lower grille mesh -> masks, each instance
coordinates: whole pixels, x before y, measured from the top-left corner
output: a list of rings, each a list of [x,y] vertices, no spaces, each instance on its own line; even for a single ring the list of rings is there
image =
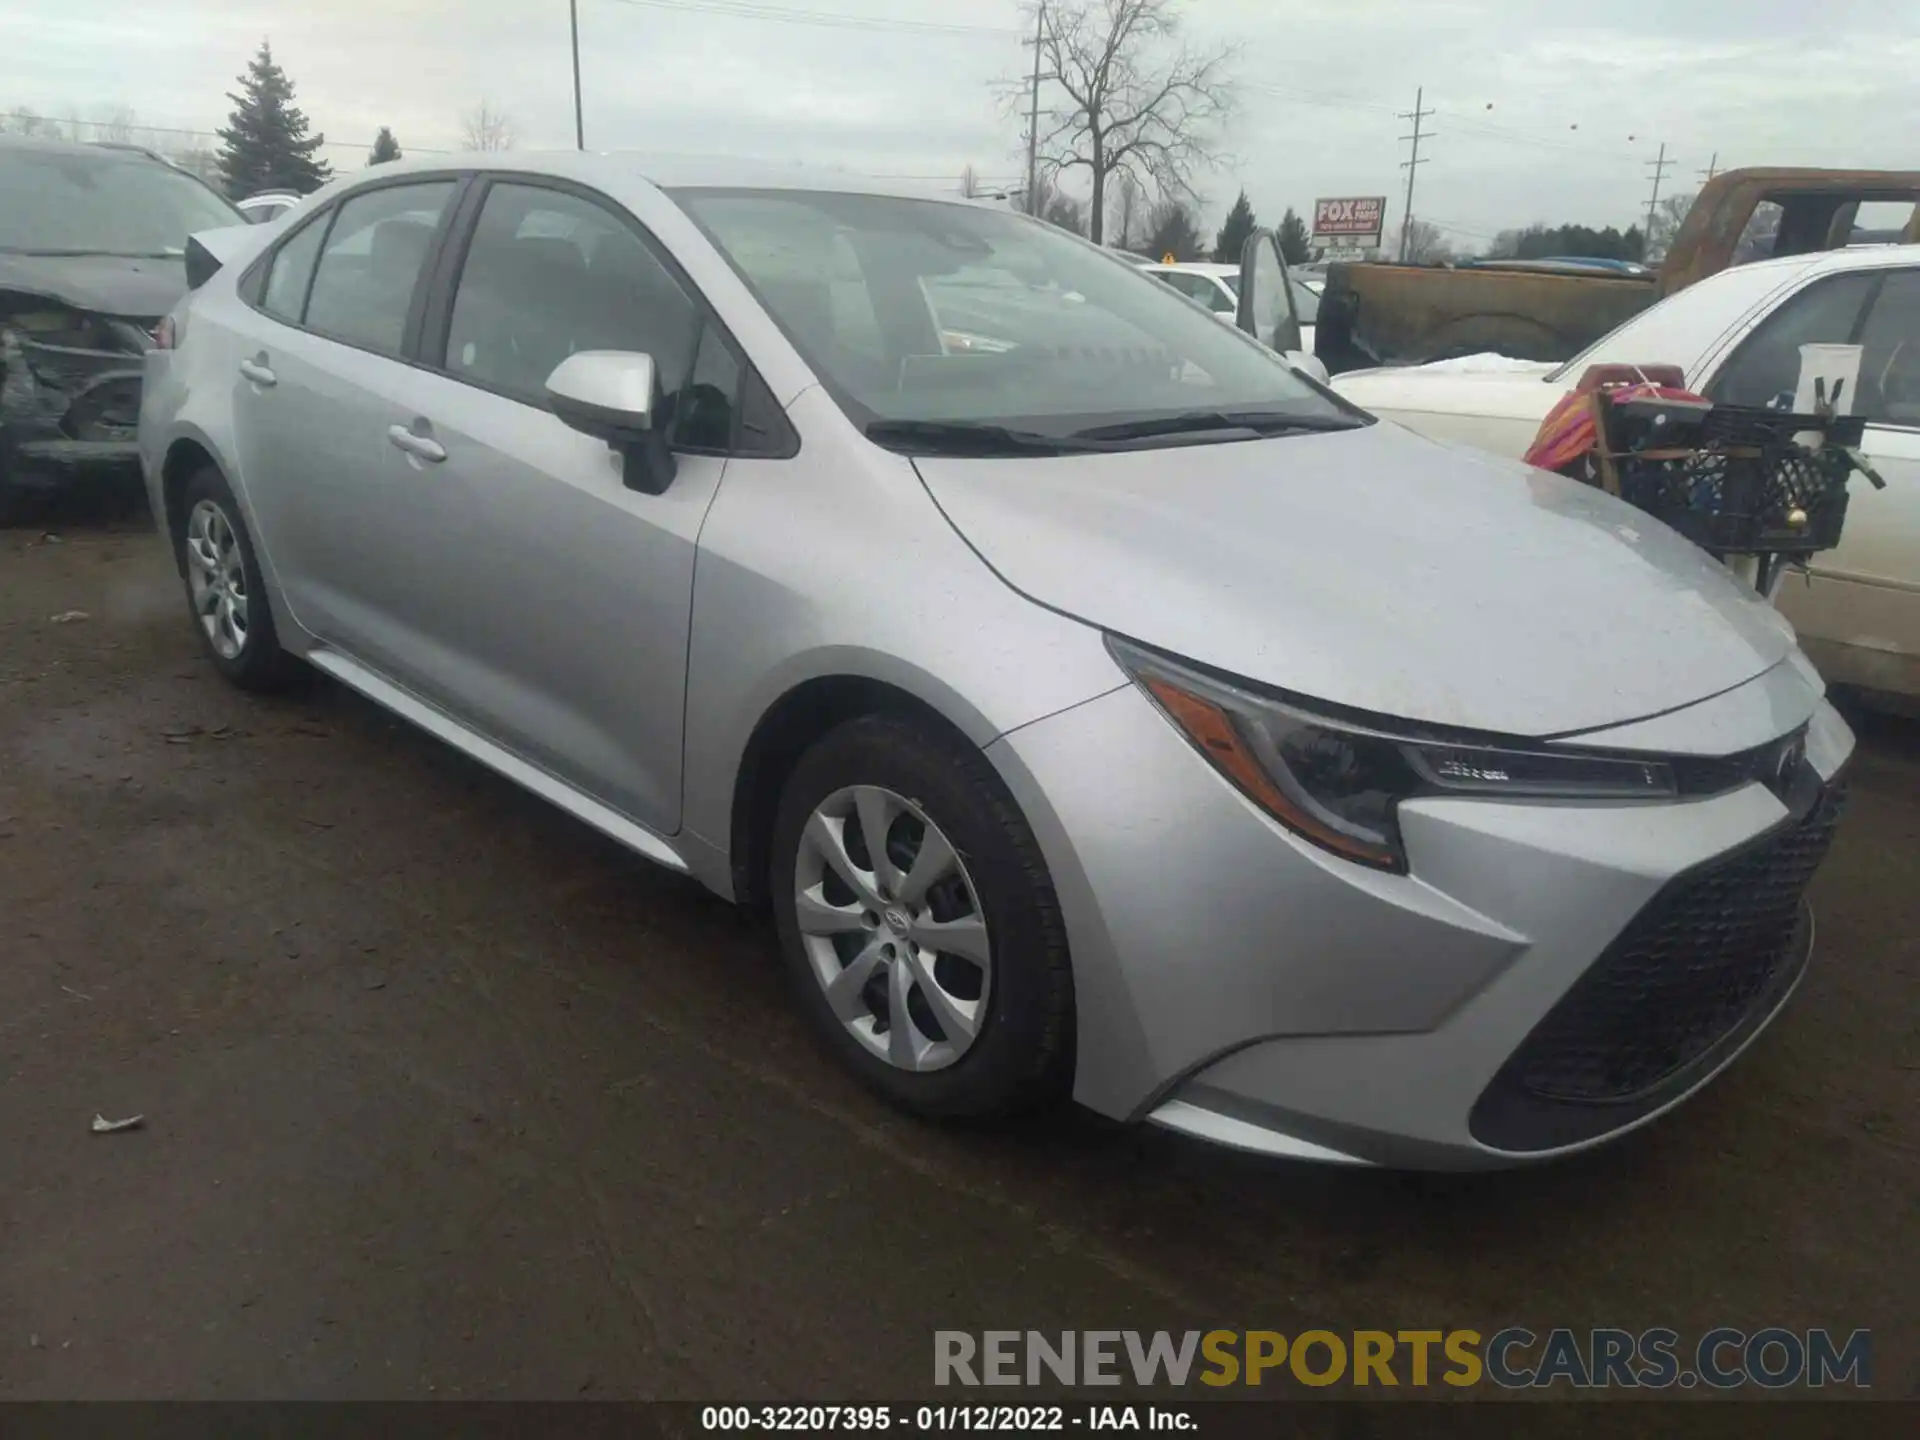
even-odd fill
[[[1697,1059],[1738,1026],[1804,945],[1802,897],[1831,843],[1844,803],[1844,793],[1829,789],[1801,821],[1725,861],[1683,877],[1653,900],[1528,1037],[1501,1074],[1520,1089],[1540,1099],[1588,1104],[1627,1102],[1656,1088]]]

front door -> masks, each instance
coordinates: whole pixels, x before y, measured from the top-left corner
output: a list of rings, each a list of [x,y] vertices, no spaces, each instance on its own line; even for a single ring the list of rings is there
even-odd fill
[[[1808,578],[1787,577],[1776,600],[1829,680],[1908,694],[1920,693],[1920,269],[1869,269],[1818,279],[1785,301],[1744,340],[1703,389],[1722,403],[1759,406],[1790,402],[1798,381],[1801,344],[1858,344],[1862,351],[1860,376],[1850,410],[1869,419],[1862,450],[1887,484],[1879,491],[1858,475],[1849,482],[1849,510],[1839,547],[1813,557]]]

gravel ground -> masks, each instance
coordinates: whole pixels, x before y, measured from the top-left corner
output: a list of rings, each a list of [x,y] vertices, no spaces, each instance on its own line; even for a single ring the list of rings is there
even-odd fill
[[[998,1133],[928,1127],[893,1114],[836,1071],[788,1005],[768,926],[653,868],[332,684],[268,702],[227,690],[199,658],[169,561],[150,533],[0,531],[0,1193],[0,1397],[911,1398],[930,1389],[933,1329],[1671,1326],[1691,1337],[1715,1325],[1873,1327],[1876,1393],[1920,1396],[1914,1297],[1920,1214],[1920,726],[1866,722],[1853,812],[1816,887],[1821,952],[1796,1004],[1733,1072],[1679,1114],[1601,1154],[1537,1172],[1445,1179],[1337,1172],[1250,1160],[1071,1112]],[[94,1113],[147,1116],[139,1132],[91,1136]]]

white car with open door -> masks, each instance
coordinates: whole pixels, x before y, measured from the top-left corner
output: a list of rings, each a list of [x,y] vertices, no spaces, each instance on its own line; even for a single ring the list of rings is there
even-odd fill
[[[1144,265],[1143,270],[1203,305],[1225,323],[1237,324],[1242,272],[1241,264],[1194,263],[1156,263]],[[1314,347],[1314,327],[1318,306],[1318,292],[1294,273],[1288,272],[1287,283],[1292,293],[1293,307],[1301,328],[1298,349],[1312,355]]]
[[[1855,485],[1840,546],[1815,557],[1805,578],[1788,577],[1776,601],[1798,630],[1802,644],[1829,680],[1912,701],[1920,698],[1920,245],[1834,250],[1735,267],[1686,288],[1631,320],[1559,366],[1484,355],[1414,367],[1349,372],[1334,379],[1332,388],[1363,408],[1432,438],[1518,457],[1525,455],[1546,415],[1594,364],[1679,365],[1689,388],[1725,405],[1767,406],[1795,389],[1802,344],[1859,344],[1862,363],[1854,412],[1868,419],[1863,450],[1887,484],[1884,491]]]

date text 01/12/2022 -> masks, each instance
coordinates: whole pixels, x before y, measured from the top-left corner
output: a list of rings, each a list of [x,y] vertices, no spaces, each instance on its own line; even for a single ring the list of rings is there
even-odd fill
[[[1196,1431],[1197,1418],[1187,1409],[1149,1405],[1105,1404],[1072,1406],[1048,1405],[1019,1406],[997,1405],[847,1406],[813,1405],[745,1406],[706,1406],[701,1411],[702,1430],[741,1433],[842,1431],[852,1433],[900,1430],[916,1433],[982,1432],[1005,1433],[1130,1430],[1170,1433]]]

